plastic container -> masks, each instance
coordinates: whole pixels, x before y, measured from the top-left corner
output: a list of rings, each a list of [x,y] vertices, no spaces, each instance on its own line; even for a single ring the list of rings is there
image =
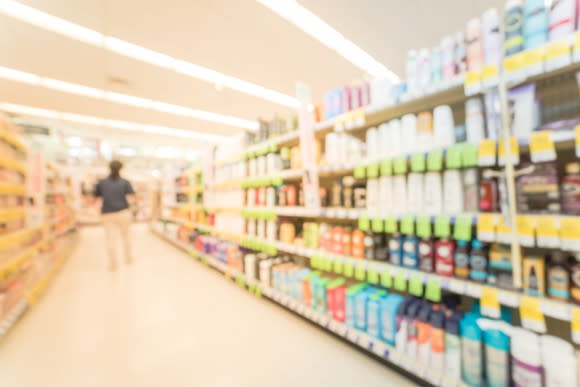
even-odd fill
[[[403,255],[402,266],[413,269],[417,269],[419,264],[418,253],[418,238],[414,236],[406,236],[403,241]]]
[[[440,215],[443,211],[443,187],[441,175],[439,172],[429,172],[425,174],[423,199],[424,201],[424,212],[429,215]]]
[[[415,152],[417,149],[417,116],[414,114],[407,114],[402,117],[400,122],[401,126],[401,136],[402,144],[399,144],[400,148],[402,148],[402,153],[406,154]]]
[[[469,312],[460,322],[462,365],[462,379],[468,386],[484,386],[484,370],[483,347],[483,333],[477,323],[478,316]]]
[[[389,260],[391,264],[396,265],[402,265],[403,257],[403,237],[399,233],[395,233],[389,238],[388,245],[388,250]]]
[[[542,357],[539,336],[533,332],[520,328],[514,328],[511,334],[511,353],[512,361],[511,361],[513,385],[516,387],[543,386],[544,375],[542,365]]]
[[[469,278],[469,246],[467,241],[459,240],[461,241],[457,241],[457,245],[455,250],[454,259],[454,273],[455,277],[462,278],[466,279]]]
[[[463,206],[464,200],[463,181],[461,171],[457,169],[449,169],[444,171],[443,180],[444,185],[443,202],[444,205],[443,212],[447,214],[459,214],[464,212]]]
[[[484,330],[486,375],[488,387],[510,387],[510,336],[500,330],[492,329]]]
[[[422,213],[423,209],[423,205],[424,185],[424,175],[421,173],[415,173],[413,172],[408,175],[407,186],[408,195],[407,198],[407,211],[411,213]]]
[[[429,302],[424,302],[418,313],[415,324],[417,331],[417,361],[422,364],[427,366],[430,364],[431,352],[431,331],[430,318],[432,311],[432,306]]]
[[[472,97],[467,100],[465,105],[466,111],[466,128],[467,142],[471,143],[475,143],[479,144],[485,137],[485,128],[484,119],[483,104],[480,98],[476,97]]]
[[[549,18],[549,39],[551,42],[568,38],[573,32],[575,28],[576,12],[576,0],[559,0],[557,1],[553,1],[550,9]]]
[[[388,294],[388,296],[381,299],[380,301],[381,339],[391,345],[395,345],[395,342],[397,330],[397,313],[404,300],[403,296],[396,294]]]
[[[479,71],[483,66],[483,57],[482,34],[481,22],[478,18],[474,18],[467,21],[466,36],[466,45],[467,71]]]
[[[500,33],[500,21],[496,7],[486,10],[482,16],[483,45],[484,61],[484,65],[492,65],[499,64],[501,52],[502,41],[502,37]]]
[[[542,335],[540,339],[542,354],[542,362],[545,374],[545,378],[544,382],[546,387],[577,387],[578,383],[576,365],[576,360],[573,345],[564,340],[554,336],[546,335]]]
[[[433,114],[433,133],[435,141],[435,147],[441,148],[445,148],[449,147],[455,143],[454,124],[453,111],[449,105],[440,105],[435,108]]]
[[[524,47],[526,50],[535,48],[541,46],[547,42],[548,40],[549,14],[545,4],[545,0],[526,0],[524,7],[524,23],[523,27],[524,43]]]
[[[462,376],[461,346],[460,327],[461,313],[455,311],[445,321],[445,368],[444,374],[453,380],[460,380]]]
[[[513,55],[520,52],[524,49],[523,22],[523,8],[521,0],[508,0],[505,5],[504,16],[504,55],[507,56]]]

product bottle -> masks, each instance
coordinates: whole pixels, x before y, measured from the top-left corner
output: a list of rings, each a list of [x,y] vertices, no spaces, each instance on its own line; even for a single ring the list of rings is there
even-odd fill
[[[445,36],[441,42],[441,54],[443,74],[443,79],[448,80],[452,79],[455,75],[455,68],[453,48],[453,38],[450,36]]]
[[[419,267],[422,271],[430,273],[434,271],[434,260],[435,262],[434,253],[434,247],[433,240],[429,238],[424,238],[419,241],[418,252],[419,250]]]
[[[422,306],[419,312],[416,320],[417,336],[417,361],[424,365],[429,365],[430,361],[431,345],[431,332],[430,317],[432,310],[432,305],[426,301]]]
[[[463,212],[464,193],[461,172],[457,169],[449,169],[444,171],[444,213],[449,214],[458,214]]]
[[[403,253],[403,237],[398,233],[394,233],[389,240],[388,244],[389,252],[389,260],[391,264],[396,265],[402,265]]]
[[[493,179],[482,179],[479,185],[479,208],[481,212],[498,212],[498,190],[496,181]]]
[[[417,237],[413,236],[405,236],[403,243],[403,266],[408,268],[415,269],[417,268],[419,263],[417,249],[418,245],[418,241]]]
[[[435,242],[435,272],[439,275],[447,277],[452,277],[454,272],[453,262],[455,251],[455,247],[454,242],[446,238],[443,238]]]
[[[565,301],[569,300],[570,296],[570,273],[567,265],[566,258],[560,251],[555,251],[551,257],[547,275],[548,283],[548,295],[553,298],[559,299]]]
[[[476,97],[472,97],[467,100],[465,105],[466,113],[466,128],[467,142],[479,144],[485,137],[485,132],[484,115],[483,104],[480,98]]]
[[[480,70],[483,66],[483,55],[481,22],[477,17],[469,20],[467,24],[466,35],[467,69],[469,71],[475,71]]]
[[[433,113],[433,132],[435,139],[435,143],[436,147],[446,148],[449,147],[455,143],[454,125],[453,111],[449,105],[442,105],[435,107]]]
[[[562,193],[562,209],[564,213],[571,215],[576,215],[580,214],[580,162],[573,162],[566,165],[566,174],[563,178],[561,187]]]
[[[402,117],[400,121],[401,125],[401,141],[399,152],[403,154],[411,153],[415,151],[417,146],[417,116],[414,114],[407,114]]]
[[[397,313],[403,304],[404,298],[403,296],[396,294],[390,294],[381,300],[381,338],[390,345],[395,345],[395,337],[397,330]]]
[[[363,232],[357,229],[352,232],[352,253],[353,257],[361,259],[364,258],[365,254],[365,236]]]
[[[454,273],[456,277],[463,278],[469,278],[469,249],[467,241],[461,240],[457,242],[457,247],[455,251],[454,258]]]
[[[372,232],[367,232],[365,233],[364,242],[364,258],[368,260],[374,260],[375,258],[375,250],[373,234]]]
[[[342,253],[346,256],[351,256],[353,255],[352,250],[352,228],[348,227],[347,226],[342,234]]]
[[[396,349],[401,353],[406,353],[407,345],[408,325],[407,313],[409,308],[413,303],[418,301],[412,297],[406,297],[398,309],[397,316],[397,322],[396,345]]]
[[[504,55],[509,56],[517,53],[523,50],[524,45],[523,30],[523,9],[521,0],[508,0],[505,5],[504,24],[505,37],[504,46]]]
[[[424,111],[418,114],[417,123],[417,136],[415,148],[415,151],[426,151],[432,149],[434,144],[433,129],[433,116],[432,112],[428,111]]]
[[[472,240],[472,249],[470,254],[469,263],[470,267],[469,276],[472,280],[483,283],[487,282],[488,274],[488,252],[487,245],[482,242],[478,240]]]
[[[431,85],[431,64],[430,59],[431,59],[429,50],[425,48],[419,50],[418,60],[419,66],[419,87],[424,88]]]
[[[437,215],[443,213],[443,187],[441,175],[439,172],[429,172],[425,174],[424,187],[424,195],[423,193],[424,206],[423,207],[426,214],[433,215]]]
[[[497,9],[491,8],[484,13],[482,17],[483,42],[484,62],[487,65],[498,64],[501,51],[502,38],[500,32],[499,24],[500,22]]]
[[[453,380],[460,380],[462,375],[461,354],[460,323],[461,317],[461,313],[455,310],[445,321],[445,341],[444,345],[445,351],[445,370],[444,374]]]
[[[576,2],[573,0],[556,0],[552,2],[549,18],[550,19],[549,32],[549,40],[553,42],[562,39],[568,38],[573,33],[576,15]]]
[[[393,192],[392,184],[393,178],[390,176],[381,176],[379,180],[379,205],[381,214],[388,214],[393,212],[393,196],[392,198]]]
[[[460,324],[461,336],[462,372],[462,378],[465,383],[470,386],[483,386],[483,366],[484,368],[482,341],[483,341],[482,332],[477,323],[477,316],[473,314],[469,313],[462,319]]]
[[[572,344],[560,338],[549,335],[542,335],[540,339],[542,351],[542,362],[545,375],[545,386],[556,387],[576,387],[578,384],[577,377],[576,362],[574,348]]]
[[[521,328],[514,328],[511,334],[511,339],[512,377],[514,385],[518,387],[531,386],[543,386],[544,377],[543,373],[541,352],[539,339],[538,335],[528,330]]]
[[[408,200],[407,190],[406,175],[397,175],[393,177],[393,201],[396,205],[394,209],[396,213],[401,214],[405,214],[407,211],[407,198]]]
[[[406,151],[401,149],[405,146],[402,142],[402,125],[401,120],[397,119],[389,120],[388,127],[388,154],[394,156],[400,155],[402,153]]]
[[[431,82],[435,85],[441,82],[443,76],[442,71],[442,66],[441,49],[438,47],[436,47],[431,50]]]
[[[423,185],[424,175],[421,173],[417,173],[413,172],[408,175],[407,180],[408,193],[407,202],[407,208],[408,212],[413,213],[422,213],[423,209],[423,199],[424,189]]]
[[[430,367],[440,372],[443,372],[445,367],[445,314],[440,304],[437,304],[433,305],[433,309],[430,315],[429,321],[431,329],[430,331],[431,335],[431,340],[430,347],[431,345],[430,362]]]
[[[574,262],[572,264],[570,269],[571,289],[571,295],[572,299],[575,303],[580,304],[580,253],[576,253],[576,254],[573,258]]]
[[[544,0],[526,0],[524,7],[524,21],[523,32],[525,44],[524,47],[526,50],[538,47],[544,44],[548,41],[548,27],[549,21],[548,12],[546,8]]]
[[[463,197],[464,201],[463,206],[463,210],[468,213],[473,213],[478,212],[479,206],[479,194],[478,177],[478,173],[476,168],[469,168],[463,170],[462,179],[463,177]]]
[[[510,387],[510,337],[505,333],[500,330],[492,329],[484,330],[485,352],[485,357],[487,384],[488,387]]]
[[[457,32],[454,37],[454,54],[455,70],[455,74],[460,74],[464,73],[467,69],[466,53],[466,49],[465,36],[463,32]]]
[[[407,324],[407,333],[406,354],[411,358],[416,358],[418,354],[418,344],[417,340],[418,336],[418,329],[417,325],[418,315],[420,311],[423,304],[423,300],[418,300],[411,304],[407,310],[407,316],[406,314]]]
[[[409,93],[413,93],[417,91],[419,82],[418,81],[419,78],[418,73],[418,54],[416,50],[409,50],[407,56],[407,67],[406,65],[407,80],[406,78]]]
[[[543,296],[545,292],[545,280],[544,276],[545,270],[544,261],[542,257],[529,256],[523,259],[523,279],[524,291],[528,294],[537,297]]]

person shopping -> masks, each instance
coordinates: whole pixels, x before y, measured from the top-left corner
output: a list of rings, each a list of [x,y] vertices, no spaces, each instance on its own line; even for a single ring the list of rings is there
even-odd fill
[[[121,236],[126,263],[130,265],[133,261],[129,232],[129,227],[132,220],[132,215],[129,209],[129,202],[135,193],[130,182],[119,175],[122,168],[122,163],[117,160],[112,160],[109,166],[110,172],[108,177],[99,181],[95,188],[94,196],[102,199],[102,206],[101,211],[109,258],[109,270],[116,271],[118,262],[115,245],[117,235]]]

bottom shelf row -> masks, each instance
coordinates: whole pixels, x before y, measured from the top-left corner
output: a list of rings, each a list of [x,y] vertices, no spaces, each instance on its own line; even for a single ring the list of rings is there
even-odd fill
[[[184,242],[154,226],[154,232],[205,264],[214,268],[257,296],[263,296],[295,312],[325,329],[359,346],[368,352],[401,368],[422,381],[439,386],[468,386],[491,385],[496,386],[525,385],[578,387],[580,382],[580,351],[566,340],[550,335],[540,335],[511,325],[512,317],[509,308],[502,308],[501,318],[493,319],[481,316],[479,302],[473,302],[466,313],[457,296],[445,294],[439,302],[432,302],[422,298],[403,295],[365,283],[353,283],[343,278],[329,278],[296,263],[282,258],[275,258],[258,261],[253,253],[231,260],[219,250],[209,252],[201,246]]]

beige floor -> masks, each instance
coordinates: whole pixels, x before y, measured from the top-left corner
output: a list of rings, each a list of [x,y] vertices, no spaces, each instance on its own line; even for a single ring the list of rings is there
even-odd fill
[[[132,235],[138,261],[131,267],[123,267],[119,273],[106,272],[102,231],[94,228],[84,230],[81,244],[45,296],[0,345],[0,387],[262,387],[319,386],[409,386],[414,385],[386,367],[274,304],[251,296],[209,269],[188,259],[186,255],[153,236],[144,226],[133,226]]]

